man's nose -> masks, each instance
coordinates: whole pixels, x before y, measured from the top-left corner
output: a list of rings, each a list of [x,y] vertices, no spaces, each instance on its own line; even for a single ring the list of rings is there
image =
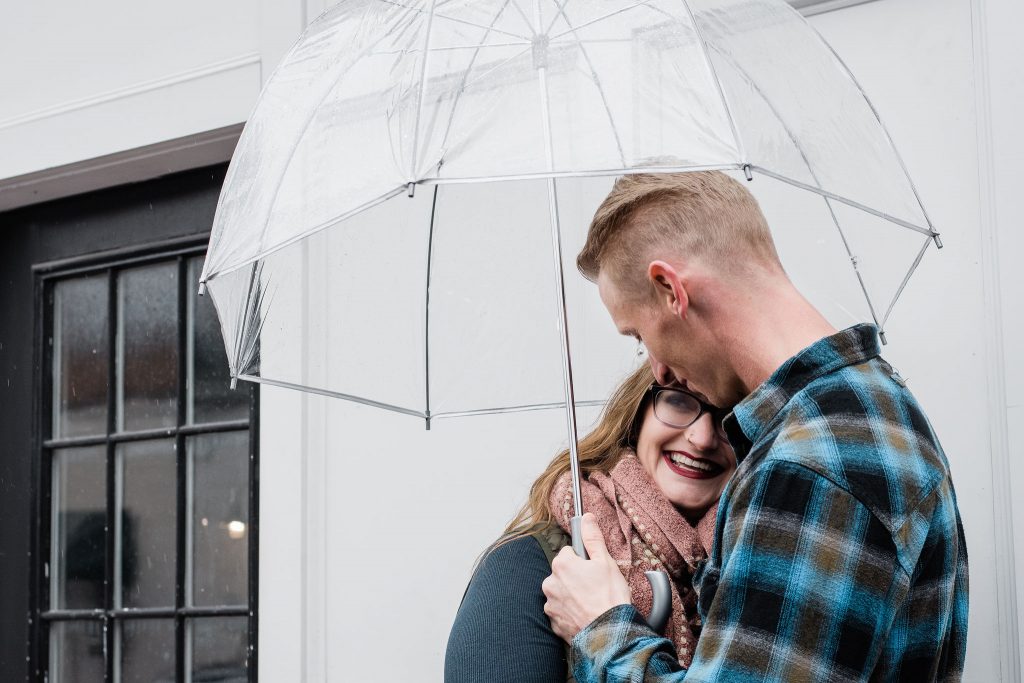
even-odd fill
[[[668,386],[676,379],[668,367],[662,363],[648,351],[648,357],[652,372],[657,383],[663,386]]]
[[[713,416],[709,413],[704,413],[697,421],[687,428],[686,437],[689,441],[696,449],[705,451],[714,449],[717,445],[718,438],[715,427]]]

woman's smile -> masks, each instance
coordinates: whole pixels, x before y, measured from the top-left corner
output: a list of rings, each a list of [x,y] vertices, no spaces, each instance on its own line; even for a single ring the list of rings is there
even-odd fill
[[[684,451],[667,450],[662,452],[662,457],[673,472],[681,476],[693,479],[715,479],[727,470],[719,464],[710,459],[699,457]]]

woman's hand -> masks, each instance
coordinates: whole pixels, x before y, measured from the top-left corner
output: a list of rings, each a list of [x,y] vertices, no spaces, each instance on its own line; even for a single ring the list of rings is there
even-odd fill
[[[586,512],[582,519],[581,537],[591,559],[585,560],[577,556],[570,546],[564,547],[552,562],[552,573],[541,585],[547,600],[543,610],[549,616],[554,632],[568,642],[580,631],[601,615],[613,607],[630,603],[630,590],[614,559],[609,555],[601,531],[592,514]]]

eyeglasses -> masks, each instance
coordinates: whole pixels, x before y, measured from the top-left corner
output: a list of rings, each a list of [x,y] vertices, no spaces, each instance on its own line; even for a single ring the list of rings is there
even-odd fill
[[[653,395],[654,416],[662,423],[673,428],[683,429],[694,424],[706,413],[711,415],[714,426],[720,436],[725,437],[723,421],[730,411],[722,409],[707,403],[688,391],[675,387],[664,387],[654,383],[649,389]]]

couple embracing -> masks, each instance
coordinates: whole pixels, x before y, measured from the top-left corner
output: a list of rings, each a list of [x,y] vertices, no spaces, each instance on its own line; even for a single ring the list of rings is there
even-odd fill
[[[790,282],[778,258],[769,229],[756,201],[740,183],[719,172],[623,176],[598,209],[577,262],[582,273],[595,282],[617,328],[645,344],[650,362],[620,384],[595,428],[579,444],[585,510],[583,536],[591,560],[579,559],[567,544],[572,507],[567,451],[558,455],[533,485],[526,505],[480,562],[452,627],[445,664],[446,682],[586,683],[640,681],[959,681],[965,658],[968,608],[967,551],[947,460],[928,420],[896,371],[881,358],[876,328],[867,324],[836,331]],[[653,600],[644,572],[653,568],[669,572],[673,609],[664,633],[654,633],[643,619]]]

